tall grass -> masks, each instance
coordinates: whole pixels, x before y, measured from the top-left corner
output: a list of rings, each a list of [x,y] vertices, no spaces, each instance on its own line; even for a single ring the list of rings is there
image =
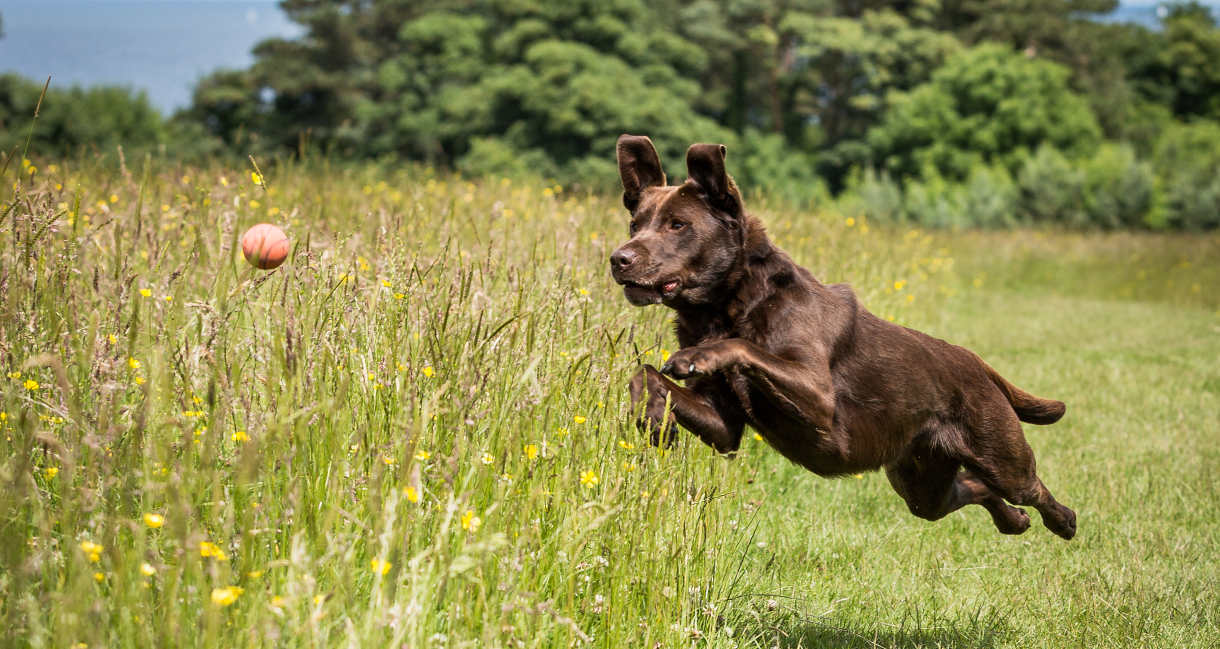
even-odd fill
[[[662,309],[631,309],[607,274],[606,258],[625,233],[625,216],[616,198],[572,194],[561,187],[496,179],[469,180],[420,168],[279,165],[258,185],[247,168],[165,167],[148,160],[117,173],[83,162],[25,163],[0,192],[0,359],[1,364],[0,622],[9,646],[407,646],[411,647],[712,646],[1007,646],[1147,643],[1207,647],[1202,631],[1217,629],[1215,578],[1215,484],[1184,477],[1209,503],[1144,498],[1130,507],[1166,506],[1191,533],[1150,546],[1096,535],[1096,507],[1118,506],[1066,474],[1073,462],[1110,463],[1134,481],[1155,479],[1120,455],[1088,454],[1089,439],[1065,440],[1071,425],[1030,433],[1053,490],[1069,505],[1082,505],[1082,538],[1066,545],[1039,527],[1016,540],[998,536],[981,512],[966,511],[934,526],[911,518],[877,473],[828,482],[791,466],[749,434],[742,457],[729,462],[690,438],[671,453],[650,448],[628,422],[624,385],[639,363],[660,363],[675,345]],[[1002,274],[1033,254],[1012,249],[1005,237],[877,229],[858,216],[793,211],[754,198],[776,241],[825,281],[849,280],[872,311],[1000,354],[1011,337],[952,329],[965,320],[1006,327],[1033,316],[1031,304],[1056,295],[1054,278]],[[1215,239],[1136,239],[1120,244],[1160,259],[1178,255],[1196,267],[1149,267],[1160,283],[1179,274],[1208,288],[1172,294],[1173,317],[1138,311],[1195,339],[1194,354],[1220,351],[1203,323],[1215,323]],[[1218,378],[1199,362],[1174,431],[1197,436],[1199,470],[1220,468],[1215,433]],[[242,262],[235,242],[245,228],[263,220],[282,224],[295,244],[288,263],[270,273]],[[999,364],[1016,383],[1062,399],[1070,381],[1034,355]],[[1148,593],[1101,594],[1097,587],[1154,578],[1140,567],[1101,562],[1108,556],[1167,567]],[[1003,293],[1031,310],[1001,317],[978,309]],[[1043,234],[1050,246],[1106,247],[1097,238]],[[1051,264],[1088,276],[1057,251],[1027,273]],[[1112,287],[1081,279],[1077,293],[1094,297]],[[1101,270],[1118,268],[1117,260],[1088,254]],[[1113,372],[1113,362],[1096,356],[1087,362]]]

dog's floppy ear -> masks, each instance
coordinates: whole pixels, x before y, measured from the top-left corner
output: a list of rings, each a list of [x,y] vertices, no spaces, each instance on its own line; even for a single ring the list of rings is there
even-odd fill
[[[714,206],[735,217],[743,213],[743,203],[739,192],[733,180],[726,172],[725,165],[726,147],[722,144],[697,143],[690,146],[687,152],[687,167],[689,177],[704,191],[709,202]]]
[[[666,180],[659,157],[651,140],[646,136],[623,134],[618,138],[616,148],[617,159],[624,191],[623,202],[628,211],[634,211],[644,189],[655,186],[665,186]]]

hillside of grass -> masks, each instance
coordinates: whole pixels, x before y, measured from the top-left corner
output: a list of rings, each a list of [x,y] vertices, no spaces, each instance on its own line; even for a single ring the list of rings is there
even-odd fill
[[[1046,485],[1079,515],[1079,536],[1066,543],[1037,524],[1021,537],[1000,536],[981,507],[970,507],[933,524],[911,516],[880,472],[827,481],[792,465],[749,434],[737,460],[720,458],[688,435],[674,451],[658,452],[627,421],[626,382],[639,363],[660,363],[675,346],[663,308],[631,308],[608,276],[607,255],[625,238],[626,218],[618,199],[506,179],[466,179],[415,167],[284,165],[257,179],[245,168],[136,165],[115,171],[80,163],[43,161],[0,186],[0,618],[3,645],[17,647],[365,647],[1211,647],[1220,635],[1220,492],[1220,238],[1213,236],[1039,232],[966,233],[883,227],[855,214],[797,210],[746,194],[776,242],[825,282],[849,281],[874,313],[974,349],[1016,385],[1069,405],[1063,422],[1025,428]],[[271,273],[252,269],[235,249],[242,230],[262,220],[281,224],[295,243],[288,263]]]

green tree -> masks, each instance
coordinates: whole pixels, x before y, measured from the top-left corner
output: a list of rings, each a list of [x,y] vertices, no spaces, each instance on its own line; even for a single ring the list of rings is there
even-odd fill
[[[1207,8],[1197,3],[1190,2],[1172,5],[1163,21],[1163,45],[1157,49],[1154,60],[1135,72],[1136,76],[1147,82],[1143,87],[1169,106],[1175,115],[1182,117],[1206,117],[1220,120],[1220,28]]]
[[[37,121],[33,123],[30,151],[42,155],[73,155],[87,150],[111,151],[119,144],[129,151],[152,147],[164,141],[165,131],[163,120],[142,91],[137,93],[125,88],[109,86],[75,87],[65,89],[49,88],[42,102]],[[24,146],[44,84],[12,74],[0,75],[0,151],[6,152]]]
[[[1067,83],[1068,69],[1048,61],[1030,58],[999,45],[981,45],[959,53],[934,73],[931,80],[911,91],[894,93],[882,123],[868,133],[875,163],[897,178],[920,176],[931,170],[953,181],[968,177],[971,169],[978,164],[1001,164],[1015,175],[1026,156],[1044,144],[1071,156],[1088,155],[1097,146],[1102,133],[1086,102],[1070,90]]]

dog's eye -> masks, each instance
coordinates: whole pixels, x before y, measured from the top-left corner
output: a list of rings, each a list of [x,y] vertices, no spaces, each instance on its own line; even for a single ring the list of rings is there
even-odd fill
[[[634,235],[639,228],[638,223],[633,221],[629,225],[629,234]]]
[[[686,226],[685,222],[677,220],[672,220],[669,225],[670,230],[675,231],[681,230]]]

